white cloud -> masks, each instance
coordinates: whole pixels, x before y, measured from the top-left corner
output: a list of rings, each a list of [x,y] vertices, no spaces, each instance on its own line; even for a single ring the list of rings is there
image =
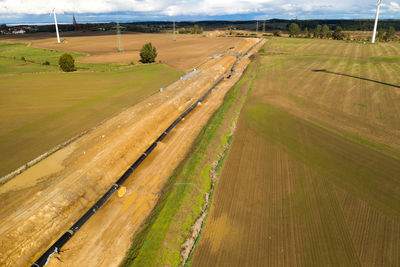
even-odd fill
[[[388,5],[388,9],[392,12],[400,12],[400,4],[395,2],[390,2],[389,7]]]
[[[121,11],[132,12],[164,16],[194,16],[198,15],[207,16],[241,14],[266,14],[272,12],[276,14],[325,14],[334,13],[343,14],[342,18],[348,14],[369,14],[370,10],[376,6],[376,0],[266,0],[170,0],[62,0],[0,0],[0,14],[6,15],[27,14],[36,14],[36,15],[49,13],[54,7],[58,13],[105,13]],[[383,7],[384,11],[398,13],[400,10],[399,0],[392,1]]]

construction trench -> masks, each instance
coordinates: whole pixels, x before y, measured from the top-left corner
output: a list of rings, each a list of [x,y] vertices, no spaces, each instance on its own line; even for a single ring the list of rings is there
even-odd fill
[[[39,246],[33,246],[40,252],[32,255],[33,249],[30,250],[31,256],[28,255],[26,259],[32,260],[36,260],[31,266],[43,266],[49,262],[52,265],[57,265],[57,261],[50,261],[50,256],[61,251],[61,249],[77,232],[107,201],[120,187],[127,179],[143,162],[177,125],[207,98],[207,96],[225,80],[226,81],[235,75],[238,63],[250,53],[252,49],[263,44],[263,40],[254,40],[250,42],[251,46],[243,53],[236,56],[236,60],[232,63],[228,76],[224,70],[221,75],[203,95],[188,108],[163,131],[139,157],[120,177],[97,202],[88,209],[84,215],[79,218],[71,228],[60,237],[46,250],[46,246],[43,241]],[[17,252],[25,252],[24,247],[19,246],[22,250],[12,249],[10,255],[0,255],[0,263],[5,263],[6,266],[14,266],[13,263],[24,263],[12,256]],[[241,73],[239,73],[233,82],[233,84],[228,84],[229,88],[235,84],[239,80]],[[3,222],[0,226],[0,234],[2,234],[4,227]],[[197,77],[189,77],[187,82],[191,82]],[[247,65],[250,62],[246,62],[247,64],[243,64],[241,71],[243,71]],[[4,239],[0,238],[1,244],[5,244]],[[7,237],[14,236],[6,232]],[[54,236],[59,235],[53,230]],[[103,266],[109,265],[102,261]],[[53,240],[55,239],[50,237],[46,240]],[[50,242],[46,241],[48,245]]]

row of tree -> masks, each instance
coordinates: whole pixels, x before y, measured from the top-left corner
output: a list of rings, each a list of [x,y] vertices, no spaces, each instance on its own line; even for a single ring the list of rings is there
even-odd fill
[[[334,32],[326,25],[317,25],[313,32],[313,37],[306,26],[303,31],[303,35],[308,38],[314,38],[329,39],[340,40],[349,39],[350,37],[348,34],[344,33],[341,26],[336,26]],[[378,33],[378,40],[383,41],[390,41],[396,39],[396,33],[395,28],[391,26],[386,30],[381,28]],[[289,26],[289,37],[296,37],[301,34],[301,30],[298,24],[292,22]]]
[[[204,31],[203,27],[199,27],[198,25],[194,25],[194,27],[186,28],[183,27],[178,30],[178,33],[181,34],[202,34]]]

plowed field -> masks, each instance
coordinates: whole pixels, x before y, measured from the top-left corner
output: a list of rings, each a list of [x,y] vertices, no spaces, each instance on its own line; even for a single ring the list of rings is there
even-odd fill
[[[393,43],[374,45],[331,41],[278,38],[268,43],[257,61],[259,66],[253,89],[240,116],[238,126],[216,190],[212,206],[202,236],[194,253],[193,266],[400,266],[400,75],[400,45]]]

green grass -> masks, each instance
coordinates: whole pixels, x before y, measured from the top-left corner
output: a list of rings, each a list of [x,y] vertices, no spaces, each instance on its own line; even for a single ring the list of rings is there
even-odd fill
[[[140,65],[109,72],[82,72],[66,73],[58,72],[34,74],[12,75],[4,75],[0,80],[0,86],[2,93],[0,100],[0,154],[9,155],[0,162],[0,176],[5,175],[48,150],[85,130],[89,129],[100,122],[125,108],[133,105],[145,97],[158,91],[160,87],[164,87],[176,80],[180,77],[181,73],[163,64],[156,64],[152,65]]]
[[[15,74],[30,73],[47,72],[51,72],[58,71],[58,67],[56,66],[46,66],[38,64],[27,62],[25,62],[21,60],[17,60],[6,58],[1,58],[0,56],[0,76],[4,74]]]
[[[205,202],[204,198],[205,192],[209,191],[211,187],[211,179],[210,174],[211,162],[216,159],[222,148],[226,144],[230,144],[232,138],[228,136],[229,129],[222,129],[221,126],[228,117],[227,116],[238,97],[240,91],[243,86],[248,89],[250,85],[251,70],[240,81],[239,83],[228,92],[222,105],[214,114],[193,145],[192,150],[170,178],[166,188],[170,188],[164,194],[140,231],[134,235],[131,249],[128,252],[124,261],[121,266],[161,266],[165,265],[178,266],[181,262],[180,254],[181,246],[188,236],[192,225],[198,217]],[[177,183],[192,183],[197,186],[184,184],[186,185],[170,186]],[[217,168],[217,172],[221,170],[221,165],[225,157],[223,157]],[[251,64],[250,68],[253,68],[255,64]],[[239,111],[238,109],[235,114],[238,115]],[[241,101],[240,106],[245,102]]]
[[[64,51],[53,50],[30,47],[25,44],[1,43],[0,41],[0,58],[0,63],[0,74],[40,72],[53,71],[59,71],[58,66],[58,60],[61,55],[65,53]],[[114,64],[102,64],[82,63],[75,61],[79,58],[85,56],[85,54],[70,52],[66,52],[73,56],[77,70],[84,71],[110,71],[119,69],[127,66],[128,65]],[[41,64],[47,61],[53,66],[45,66]],[[23,58],[29,62],[24,62],[21,58]],[[14,65],[20,66],[17,69]]]

